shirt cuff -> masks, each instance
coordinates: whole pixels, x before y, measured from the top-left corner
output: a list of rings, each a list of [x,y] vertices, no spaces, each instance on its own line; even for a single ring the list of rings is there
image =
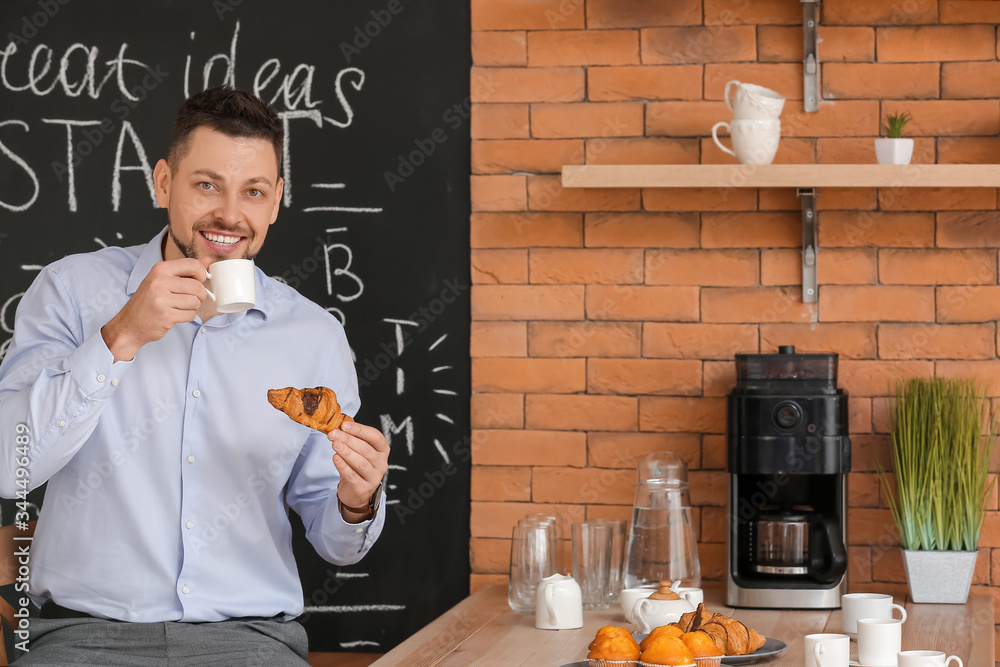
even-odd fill
[[[87,398],[100,399],[109,398],[118,385],[121,378],[131,365],[131,361],[114,361],[114,356],[107,346],[99,330],[69,355],[66,360],[67,368]]]
[[[342,525],[342,530],[355,536],[363,536],[359,550],[359,552],[366,552],[372,546],[379,536],[385,518],[386,496],[383,490],[378,508],[375,514],[372,518],[356,523],[348,523],[338,509],[337,514]],[[334,505],[336,508],[336,499],[334,498]]]

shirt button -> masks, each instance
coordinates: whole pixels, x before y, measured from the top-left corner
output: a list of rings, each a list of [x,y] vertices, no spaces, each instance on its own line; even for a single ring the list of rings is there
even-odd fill
[[[58,422],[58,426],[60,427],[64,427],[66,426],[66,422],[64,419],[60,419]]]
[[[205,333],[207,331],[207,327],[206,326],[202,326],[200,330],[201,333]]]
[[[117,386],[119,382],[119,379],[117,378],[113,378],[111,382],[111,383],[113,386]]]
[[[187,457],[187,461],[190,463],[196,462],[195,461],[195,457],[192,455]]]
[[[197,389],[192,392],[192,396],[196,398],[200,397],[201,393],[199,389],[198,391]]]
[[[182,593],[186,594],[190,592],[190,590],[189,586],[185,586],[181,589],[182,591]]]
[[[189,529],[193,528],[194,524],[193,522],[189,521],[187,523],[186,521],[185,527]]]
[[[364,530],[363,528],[357,528],[356,527],[355,532],[359,534],[365,531]]]
[[[106,378],[105,375],[101,374],[98,374],[97,377],[98,382],[104,382]]]

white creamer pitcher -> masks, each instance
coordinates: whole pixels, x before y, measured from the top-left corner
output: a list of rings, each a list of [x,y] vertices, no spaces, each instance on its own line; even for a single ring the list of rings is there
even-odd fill
[[[572,576],[557,573],[543,579],[538,583],[536,605],[536,628],[543,629],[571,629],[583,627],[582,595],[580,587]]]

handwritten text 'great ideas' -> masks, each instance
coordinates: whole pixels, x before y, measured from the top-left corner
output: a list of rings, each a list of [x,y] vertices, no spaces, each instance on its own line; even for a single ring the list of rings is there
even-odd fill
[[[104,141],[116,146],[110,166],[113,211],[119,211],[122,171],[142,171],[151,202],[155,206],[151,167],[139,132],[129,119],[133,110],[162,84],[178,89],[178,98],[221,83],[235,86],[240,24],[237,20],[227,52],[218,52],[199,65],[189,55],[175,66],[141,61],[124,41],[113,56],[96,46],[78,42],[61,51],[40,42],[33,47],[25,39],[10,39],[0,52],[0,89],[22,95],[108,99],[107,114],[99,118],[39,118],[39,126],[18,118],[0,119],[0,158],[12,161],[23,173],[25,178],[14,178],[0,196],[0,207],[15,212],[28,210],[38,199],[41,189],[39,171],[46,162],[60,183],[65,185],[69,211],[76,211],[75,168]],[[302,62],[289,69],[275,56],[262,63],[254,74],[252,92],[277,106],[288,138],[293,120],[306,120],[319,129],[329,126],[345,128],[352,124],[355,114],[348,96],[362,90],[366,74],[356,66],[340,69],[331,79],[314,65]],[[63,132],[66,137],[65,148],[57,155],[27,157],[13,152],[4,141],[4,134],[17,130],[25,132]],[[331,110],[324,109],[325,101],[315,97],[328,84],[336,99]],[[291,161],[286,149],[282,176],[289,182]],[[134,157],[123,160],[123,150],[128,143]],[[192,31],[189,36],[193,43],[198,36]],[[20,201],[9,201],[18,192]]]

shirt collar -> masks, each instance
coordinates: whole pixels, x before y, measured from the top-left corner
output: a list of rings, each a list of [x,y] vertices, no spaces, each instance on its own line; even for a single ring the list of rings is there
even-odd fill
[[[131,297],[156,263],[163,261],[162,244],[169,228],[165,227],[143,248],[130,275],[127,287],[127,294]],[[266,319],[271,311],[272,307],[269,290],[265,287],[263,272],[255,266],[256,305],[247,312],[258,311]],[[245,313],[223,314],[229,322],[234,321],[245,315]]]

